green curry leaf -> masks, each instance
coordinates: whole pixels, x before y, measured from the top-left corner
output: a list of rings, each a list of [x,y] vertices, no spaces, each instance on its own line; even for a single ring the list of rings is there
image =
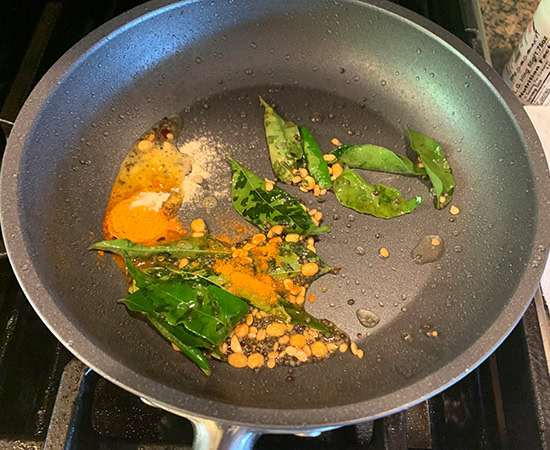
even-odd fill
[[[418,176],[423,176],[427,175],[426,170],[415,165],[406,157],[395,153],[381,146],[371,145],[352,145],[339,147],[330,153],[337,157],[338,162],[345,164],[349,167],[382,172]]]
[[[97,250],[109,252],[121,255],[125,253],[131,258],[147,259],[159,255],[166,255],[178,258],[191,258],[201,256],[216,256],[231,255],[232,252],[229,246],[211,236],[208,235],[202,238],[188,237],[184,237],[179,240],[164,244],[152,246],[143,246],[124,239],[102,241],[92,245],[88,250]]]
[[[432,139],[420,133],[408,128],[410,143],[411,147],[418,155],[425,168],[436,194],[436,205],[438,209],[441,209],[450,203],[455,186],[455,182],[450,165],[445,154],[438,143]]]
[[[308,213],[302,207],[297,200],[275,185],[271,191],[266,190],[264,181],[248,169],[236,161],[232,160],[233,175],[232,180],[232,200],[234,208],[248,221],[252,223],[265,232],[275,225],[284,225],[287,232],[305,235],[313,235],[331,231],[329,226],[316,227]]]
[[[322,189],[331,187],[332,183],[329,172],[328,166],[323,157],[323,155],[317,143],[309,129],[304,126],[300,126],[300,133],[302,140],[303,148],[308,171],[315,181],[318,186]]]
[[[295,305],[289,302],[283,301],[283,305],[290,316],[291,319],[290,322],[297,325],[302,325],[310,327],[327,334],[332,335],[335,331],[333,327],[327,325],[326,321],[321,320],[314,317],[305,311],[303,307]]]
[[[259,97],[261,105],[264,107],[264,124],[266,136],[272,167],[275,174],[278,179],[285,183],[289,183],[294,176],[292,171],[298,167],[298,161],[302,158],[303,154],[302,146],[300,142],[300,134],[297,126],[292,122],[284,120],[277,114],[272,106]]]
[[[186,345],[187,334],[185,329],[181,327],[174,327],[162,321],[150,316],[147,317],[151,323],[159,332],[164,338],[181,350],[181,352],[193,362],[208,376],[212,373],[207,359],[201,350],[195,346]]]
[[[416,197],[409,200],[404,200],[400,191],[396,189],[379,184],[373,185],[368,183],[351,169],[346,168],[343,173],[334,181],[334,190],[337,198],[342,205],[360,212],[387,219],[412,212],[422,201],[422,197]]]

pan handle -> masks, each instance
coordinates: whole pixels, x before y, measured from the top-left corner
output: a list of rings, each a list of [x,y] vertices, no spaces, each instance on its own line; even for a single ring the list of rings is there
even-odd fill
[[[193,450],[252,450],[256,441],[262,434],[260,431],[241,426],[219,423],[212,420],[202,418],[183,414],[179,411],[174,410],[167,406],[146,398],[140,397],[145,404],[161,409],[186,418],[192,423],[194,431]]]
[[[245,427],[233,425],[224,425],[211,420],[199,418],[191,418],[194,430],[193,450],[251,450],[261,434],[256,431]]]

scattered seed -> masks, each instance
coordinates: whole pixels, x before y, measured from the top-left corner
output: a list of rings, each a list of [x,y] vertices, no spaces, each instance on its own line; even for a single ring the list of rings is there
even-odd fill
[[[308,358],[308,355],[302,350],[298,350],[296,353],[295,357],[300,361],[302,362],[306,362]]]
[[[300,235],[295,233],[291,233],[291,234],[286,235],[285,240],[287,242],[299,242],[300,236]]]
[[[335,146],[339,147],[343,145],[342,144],[337,138],[332,138],[331,141],[331,143]],[[332,156],[334,156],[333,154]]]
[[[181,351],[176,345],[172,343],[172,348],[176,351],[181,352]]]
[[[267,237],[263,234],[256,234],[252,237],[251,242],[252,244],[257,245],[258,245],[266,241]]]
[[[436,237],[432,237],[431,240],[431,245],[435,247],[439,246],[441,243],[441,241]]]
[[[272,322],[266,329],[267,336],[268,335],[274,337],[279,337],[284,335],[286,330],[286,325],[282,323],[278,322]]]
[[[327,345],[327,349],[330,353],[331,352],[335,350],[336,350],[337,346],[333,343],[329,343],[325,345]]]
[[[442,194],[439,198],[439,202],[442,204],[445,204],[447,200],[447,199],[448,198],[443,195]]]
[[[199,218],[200,219],[193,220],[191,224],[191,230],[194,232],[205,232],[206,229],[206,225],[204,221],[203,220]]]
[[[182,258],[179,262],[178,264],[178,268],[180,268],[180,269],[187,265],[189,262],[190,261],[186,258]]]
[[[253,318],[252,314],[247,314],[246,319],[246,325],[251,326],[253,322]]]
[[[292,346],[288,345],[290,346],[287,346],[285,350],[286,350],[286,354],[290,355],[291,356],[295,356],[297,351],[296,347]]]
[[[359,349],[358,348],[356,355],[359,359],[362,359],[363,358],[364,354],[363,350]]]
[[[306,345],[307,343],[306,338],[301,334],[295,334],[290,337],[290,345],[294,346],[295,347],[300,348]]]
[[[332,154],[324,154],[323,157],[324,161],[329,162],[331,162],[335,160],[336,158],[336,156]]]
[[[141,140],[138,144],[138,150],[143,151],[143,152],[151,150],[153,146],[152,142],[148,140]]]
[[[311,348],[311,351],[314,356],[323,357],[327,355],[328,351],[327,346],[321,341],[315,341]]]
[[[353,355],[357,355],[358,348],[355,342],[352,342],[350,348],[351,351]]]
[[[236,353],[242,353],[242,348],[238,338],[236,336],[232,336],[231,341],[231,350]]]
[[[274,184],[271,182],[265,182],[265,190],[268,192],[272,191],[274,188]]]
[[[234,331],[234,335],[238,338],[244,338],[249,332],[249,326],[246,324],[241,324],[237,326]]]
[[[385,259],[389,257],[389,250],[387,248],[383,247],[384,248],[380,248],[379,251],[380,256]]]
[[[316,263],[310,262],[312,263],[307,263],[301,266],[301,274],[308,277],[313,276],[318,273],[319,269],[318,265]]]
[[[256,339],[259,341],[263,341],[266,337],[267,333],[265,329],[261,329],[257,332],[256,337]]]
[[[290,337],[288,335],[284,335],[279,338],[278,341],[281,345],[284,345],[289,343]]]
[[[264,362],[264,358],[262,354],[258,353],[252,353],[248,358],[247,364],[249,368],[254,369],[263,366]]]
[[[332,175],[336,178],[343,174],[343,169],[341,165],[337,163],[332,166]]]
[[[339,347],[339,351],[343,353],[345,353],[348,349],[348,345],[346,343],[342,343]]]
[[[232,366],[238,368],[242,368],[246,367],[248,362],[248,358],[244,355],[241,353],[231,353],[228,357],[228,363]]]
[[[449,212],[453,215],[458,215],[460,213],[460,209],[454,205],[453,204],[450,208]]]
[[[270,369],[274,368],[276,364],[276,363],[275,359],[271,358],[268,360],[267,367]]]

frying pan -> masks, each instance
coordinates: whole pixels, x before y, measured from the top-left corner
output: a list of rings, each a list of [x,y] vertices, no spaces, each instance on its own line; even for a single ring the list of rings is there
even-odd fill
[[[258,432],[306,433],[377,418],[410,406],[438,392],[461,378],[491,353],[515,326],[531,299],[546,261],[548,241],[549,171],[538,139],[523,109],[495,72],[460,41],[421,17],[384,1],[188,1],[172,3],[162,0],[144,4],[102,26],[78,43],[47,73],[26,102],[10,136],[1,172],[1,214],[3,235],[16,275],[34,308],[56,336],[79,358],[110,380],[158,406],[188,417],[195,423],[202,447],[252,445]],[[127,292],[123,278],[110,257],[99,258],[85,249],[101,236],[101,221],[113,180],[128,149],[139,135],[164,116],[179,112],[185,123],[181,141],[207,136],[220,154],[229,153],[262,176],[272,177],[263,132],[259,93],[274,104],[285,118],[308,125],[326,152],[334,136],[346,143],[375,143],[406,154],[405,124],[438,140],[450,158],[457,184],[453,202],[462,210],[458,217],[434,208],[426,186],[418,179],[366,172],[365,178],[400,188],[407,198],[423,194],[425,202],[411,214],[387,221],[345,210],[330,194],[320,204],[291,187],[284,188],[323,212],[334,232],[319,237],[318,252],[330,265],[343,267],[340,274],[319,279],[311,288],[318,300],[307,308],[315,315],[329,318],[350,334],[366,355],[361,360],[346,353],[319,364],[309,364],[293,369],[291,383],[287,366],[256,373],[216,362],[209,378],[176,352],[146,324],[131,317],[115,300]],[[182,213],[184,222],[202,216],[215,234],[230,229],[226,224],[238,219],[227,194],[213,210],[188,202]],[[434,264],[416,265],[409,254],[419,239],[428,234],[440,235],[447,252]],[[381,318],[376,328],[364,328],[357,319],[357,308],[369,309]],[[222,161],[212,179],[230,181],[230,168]],[[389,248],[390,256],[386,261],[377,256],[379,247]]]

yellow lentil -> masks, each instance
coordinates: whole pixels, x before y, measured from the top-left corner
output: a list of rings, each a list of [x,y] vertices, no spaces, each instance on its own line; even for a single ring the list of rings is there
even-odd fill
[[[248,360],[246,356],[244,354],[240,353],[231,353],[228,357],[228,363],[232,366],[238,368],[243,368],[247,366]]]

